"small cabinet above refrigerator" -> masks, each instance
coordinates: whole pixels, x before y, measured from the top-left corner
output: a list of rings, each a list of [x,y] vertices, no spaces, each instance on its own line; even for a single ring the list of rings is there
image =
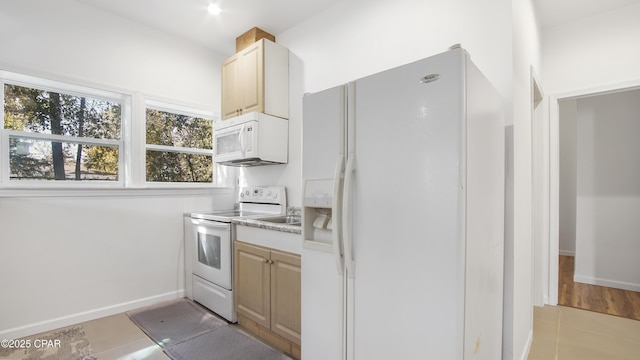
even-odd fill
[[[289,50],[267,39],[262,39],[238,52],[223,62],[222,67],[222,119],[226,120],[255,111],[283,118],[289,118]]]

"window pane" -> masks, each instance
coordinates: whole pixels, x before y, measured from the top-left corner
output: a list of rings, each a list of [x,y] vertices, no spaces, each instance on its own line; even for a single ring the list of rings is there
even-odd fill
[[[118,147],[102,146],[17,138],[10,138],[9,144],[10,168],[10,180],[87,180],[118,181]]]
[[[150,182],[187,182],[212,183],[212,156],[206,155],[198,155],[179,153],[147,150],[146,155],[146,180]]]
[[[116,102],[90,98],[8,84],[4,85],[4,107],[5,119],[4,127],[8,129],[40,133],[106,139],[120,139],[121,105]]]
[[[146,143],[148,144],[206,149],[212,149],[212,128],[213,122],[209,119],[199,118],[156,110],[147,108],[146,113]]]

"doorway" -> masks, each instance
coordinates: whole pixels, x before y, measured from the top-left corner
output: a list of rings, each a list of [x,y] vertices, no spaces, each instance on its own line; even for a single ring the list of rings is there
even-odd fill
[[[627,318],[636,320],[640,320],[640,292],[620,289],[577,282],[574,282],[574,256],[560,255],[559,264],[559,271],[558,290],[559,294],[558,305],[565,306],[598,312]]]
[[[640,251],[639,225],[640,211],[640,148],[637,139],[640,134],[640,87],[634,86],[570,94],[563,96],[552,96],[550,103],[551,197],[550,296],[549,303],[577,307],[640,320],[640,267],[633,255]],[[569,121],[565,114],[572,114]]]

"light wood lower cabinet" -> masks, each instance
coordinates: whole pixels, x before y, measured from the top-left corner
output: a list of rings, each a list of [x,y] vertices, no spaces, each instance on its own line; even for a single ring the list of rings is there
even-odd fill
[[[239,242],[235,242],[235,281],[235,310],[263,327],[269,328],[271,323],[270,290],[271,269],[270,258],[270,250],[260,247]]]
[[[301,256],[272,250],[271,256],[271,330],[277,334],[299,345],[300,341],[301,317]]]
[[[234,283],[235,303],[240,325],[246,328],[263,339],[293,356],[299,358],[300,348],[301,306],[301,257],[298,255],[236,241],[234,245]]]

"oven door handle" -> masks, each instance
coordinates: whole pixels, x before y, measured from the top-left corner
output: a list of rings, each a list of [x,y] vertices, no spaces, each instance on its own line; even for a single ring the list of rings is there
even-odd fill
[[[191,220],[194,225],[200,225],[212,228],[224,230],[229,230],[230,228],[230,224],[217,222],[215,221],[207,220],[193,219]]]

